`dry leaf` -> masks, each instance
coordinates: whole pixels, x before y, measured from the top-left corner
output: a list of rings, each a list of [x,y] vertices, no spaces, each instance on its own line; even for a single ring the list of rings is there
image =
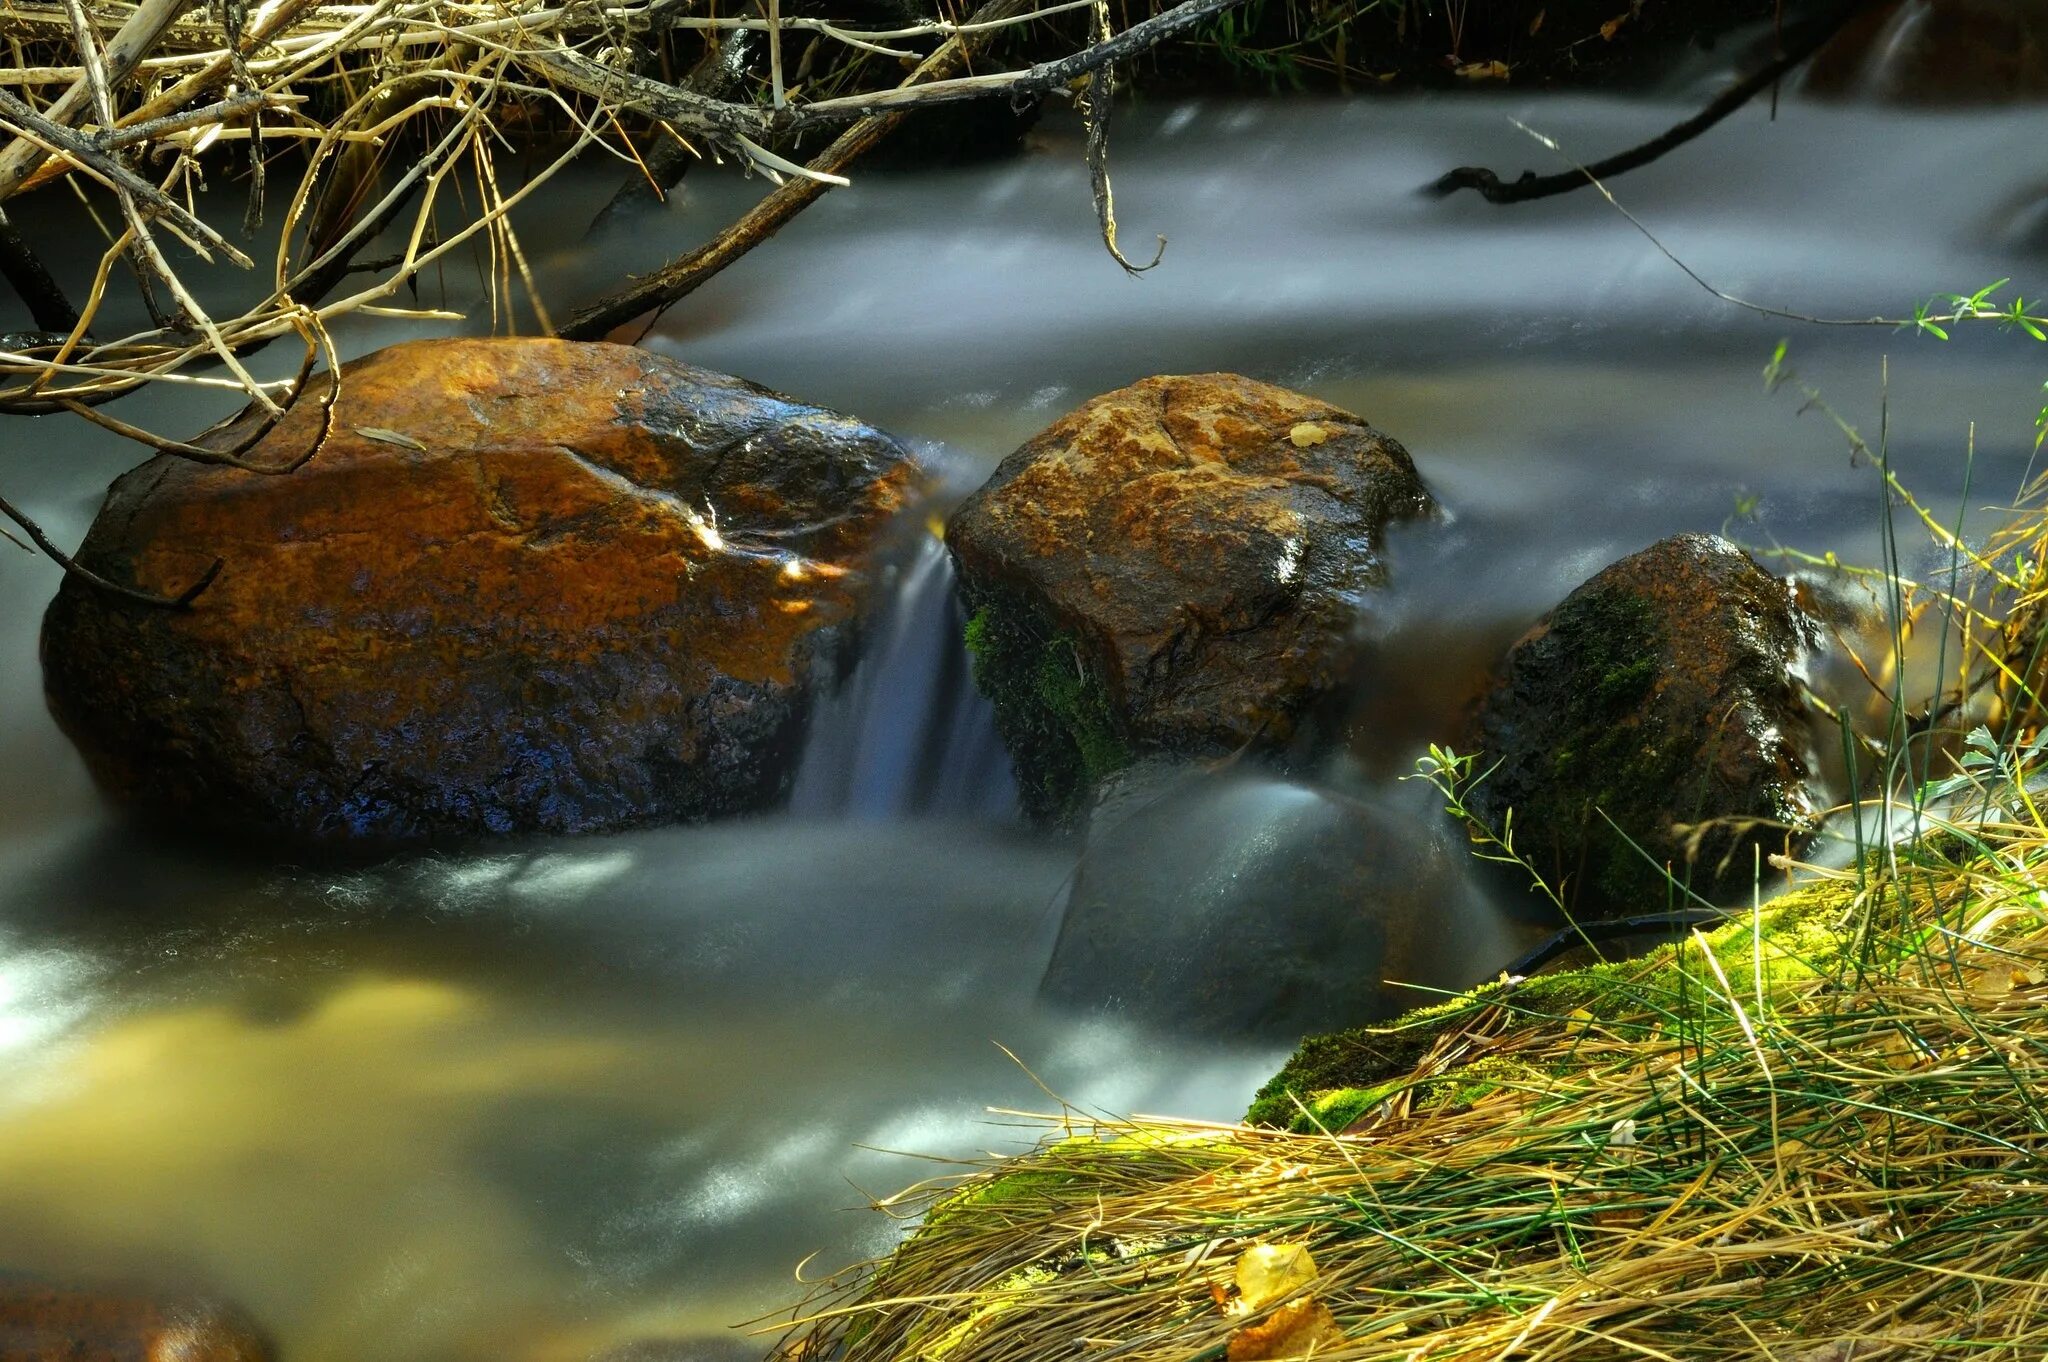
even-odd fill
[[[1330,432],[1322,426],[1312,422],[1302,422],[1293,426],[1289,434],[1290,441],[1298,448],[1308,448],[1326,442],[1330,437]]]
[[[1604,40],[1612,41],[1620,29],[1630,17],[1629,13],[1624,13],[1600,25],[1600,34]]]
[[[1342,1347],[1348,1340],[1327,1307],[1310,1297],[1302,1297],[1281,1307],[1262,1323],[1243,1327],[1234,1332],[1228,1342],[1226,1356],[1229,1362],[1276,1362],[1280,1359],[1308,1358]]]
[[[1509,68],[1504,62],[1495,60],[1487,62],[1466,64],[1456,67],[1453,74],[1458,77],[1469,80],[1505,80],[1509,78]]]
[[[1547,10],[1539,9],[1528,29],[1529,36],[1535,36],[1541,29],[1547,15]]]
[[[2041,987],[2044,983],[2048,983],[2048,977],[2041,969],[2029,966],[2012,969],[2010,977],[2010,984],[2013,989],[2027,989]]]
[[[1302,1245],[1255,1245],[1239,1256],[1235,1271],[1236,1296],[1232,1313],[1251,1313],[1303,1290],[1314,1281],[1318,1270],[1308,1250]]]
[[[427,446],[414,438],[389,429],[372,427],[355,427],[355,433],[367,439],[404,448],[423,453],[428,452]]]

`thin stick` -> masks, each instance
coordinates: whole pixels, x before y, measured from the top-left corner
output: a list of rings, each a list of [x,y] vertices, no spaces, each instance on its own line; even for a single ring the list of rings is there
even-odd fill
[[[830,184],[818,179],[794,179],[775,190],[717,238],[674,259],[666,265],[574,314],[555,333],[565,339],[596,340],[646,312],[663,310],[695,290],[764,241],[825,192]],[[849,128],[810,163],[814,172],[837,175],[890,133],[900,123],[903,114],[883,114],[864,119]],[[906,84],[938,79],[963,67],[969,56],[985,41],[986,26],[950,40],[906,78]],[[971,25],[984,25],[1024,9],[1028,0],[990,0],[971,18]]]
[[[175,596],[165,596],[113,581],[83,566],[54,543],[37,523],[0,495],[0,512],[24,530],[39,548],[69,575],[75,576],[95,589],[152,607],[177,610],[187,609],[216,580],[224,565],[224,560],[216,557],[210,567],[191,585]]]
[[[1430,186],[1431,193],[1444,197],[1463,189],[1475,189],[1492,204],[1520,203],[1567,193],[1586,187],[1593,178],[1608,179],[1653,162],[1711,129],[1804,62],[1852,19],[1879,0],[1850,0],[1793,33],[1791,43],[1772,61],[1729,89],[1699,112],[1655,138],[1577,171],[1541,176],[1527,170],[1513,182],[1502,182],[1492,170],[1481,167],[1461,167],[1446,173]]]
[[[4,212],[0,210],[0,273],[28,307],[34,326],[45,331],[62,334],[71,332],[79,323],[79,314],[41,260],[25,242]]]
[[[144,0],[107,46],[105,71],[107,81],[122,82],[150,52],[195,0]],[[0,151],[0,200],[5,200],[25,183],[44,161],[44,150],[22,139]],[[91,100],[91,92],[83,76],[45,112],[50,123],[63,125],[78,114]]]

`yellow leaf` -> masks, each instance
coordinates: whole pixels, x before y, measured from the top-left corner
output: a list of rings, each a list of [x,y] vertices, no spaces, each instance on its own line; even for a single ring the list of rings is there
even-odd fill
[[[1284,1305],[1260,1324],[1242,1327],[1232,1334],[1226,1349],[1227,1362],[1277,1362],[1281,1359],[1309,1358],[1342,1347],[1348,1340],[1327,1307],[1309,1297],[1304,1297]]]
[[[420,452],[427,452],[427,446],[414,438],[389,429],[372,427],[355,427],[355,433],[367,439]]]
[[[1600,34],[1604,40],[1612,41],[1620,29],[1630,17],[1628,13],[1624,13],[1600,25]]]
[[[1547,10],[1539,9],[1529,27],[1528,34],[1533,37],[1540,31],[1547,15]]]
[[[1458,77],[1469,80],[1507,80],[1511,72],[1506,64],[1497,60],[1485,62],[1462,65],[1455,68],[1453,74]]]
[[[1302,1290],[1313,1282],[1317,1274],[1317,1268],[1308,1250],[1302,1245],[1255,1245],[1240,1255],[1235,1270],[1236,1299],[1233,1303],[1238,1313],[1250,1313]]]
[[[1302,422],[1293,426],[1289,434],[1290,441],[1298,448],[1308,448],[1326,442],[1330,437],[1330,432],[1321,425],[1311,422]]]

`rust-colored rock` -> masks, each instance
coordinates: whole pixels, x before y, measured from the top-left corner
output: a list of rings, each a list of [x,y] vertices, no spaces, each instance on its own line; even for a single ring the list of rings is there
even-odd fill
[[[54,1286],[32,1280],[0,1276],[0,1358],[10,1362],[271,1362],[275,1352],[255,1328],[234,1309],[203,1299],[164,1298]]]
[[[1390,522],[1427,516],[1435,506],[1402,446],[1350,413],[1297,393],[1232,374],[1150,378],[1085,404],[1019,448],[954,516],[947,533],[971,616],[969,643],[1016,764],[1026,807],[1040,817],[1066,817],[1092,782],[1142,752],[1215,753],[1289,740],[1307,710],[1343,681],[1357,645],[1366,598],[1386,580],[1382,533]]]
[[[1860,15],[1815,57],[1804,88],[1827,97],[1862,97],[1903,104],[1938,105],[2004,104],[2048,99],[2048,0],[1897,0]]]
[[[1709,899],[1746,895],[1753,881],[1755,851],[1767,856],[1806,844],[1821,806],[1807,717],[1795,674],[1819,639],[1818,626],[1796,606],[1792,588],[1719,537],[1680,534],[1618,562],[1583,584],[1513,647],[1476,717],[1477,768],[1489,774],[1471,791],[1470,806],[1498,832],[1512,809],[1515,847],[1575,906],[1604,911],[1660,912],[1674,896],[1658,865]]]
[[[108,793],[148,815],[326,840],[601,829],[762,808],[784,790],[814,668],[838,643],[865,596],[864,559],[916,476],[897,442],[848,418],[630,347],[537,340],[459,340],[401,344],[349,364],[327,445],[299,471],[275,477],[161,455],[116,482],[79,555],[96,573],[161,593],[177,592],[219,557],[224,569],[189,611],[151,610],[67,580],[45,619],[42,654],[50,707]],[[250,457],[274,465],[289,462],[316,437],[319,417],[312,399],[299,402]]]

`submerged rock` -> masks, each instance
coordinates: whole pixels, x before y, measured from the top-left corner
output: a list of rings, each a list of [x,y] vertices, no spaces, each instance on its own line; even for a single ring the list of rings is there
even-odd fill
[[[233,1308],[201,1298],[179,1299],[63,1287],[28,1279],[0,1275],[0,1357],[12,1362],[269,1362],[275,1355],[268,1341]]]
[[[1404,448],[1349,413],[1297,393],[1231,374],[1152,378],[1094,399],[1021,446],[956,513],[947,531],[971,619],[967,639],[1015,762],[1026,809],[1039,818],[1069,817],[1093,782],[1142,753],[1214,754],[1290,739],[1308,709],[1342,682],[1356,646],[1365,599],[1387,579],[1381,540],[1389,522],[1427,516],[1435,507]]]
[[[1827,97],[1863,97],[1903,104],[1940,105],[1994,104],[2048,100],[2048,0],[1898,0],[1871,9],[1843,29],[1814,59],[1804,88]]]
[[[350,364],[326,445],[299,471],[272,476],[161,455],[117,481],[78,555],[85,566],[116,581],[173,594],[221,559],[220,576],[188,611],[149,609],[67,579],[44,621],[42,660],[51,708],[108,794],[149,816],[319,839],[586,831],[762,808],[784,792],[814,677],[864,602],[864,562],[916,476],[897,442],[851,419],[630,347],[537,340],[458,340],[397,345]],[[252,460],[283,466],[313,445],[321,416],[309,394],[254,449]],[[248,414],[213,439],[224,446],[255,418]]]
[[[1469,792],[1472,811],[1498,832],[1512,820],[1515,848],[1577,907],[1655,913],[1675,896],[1660,867],[1707,899],[1723,899],[1751,888],[1754,852],[1765,856],[1806,845],[1822,806],[1797,674],[1819,627],[1797,607],[1791,585],[1763,571],[1748,555],[1719,537],[1680,534],[1618,562],[1583,584],[1513,647],[1476,717],[1477,769],[1489,774]]]
[[[1464,873],[1472,862],[1425,807],[1404,808],[1389,800],[1368,801],[1255,773],[1208,773],[1148,761],[1114,779],[1094,818],[1041,994],[1057,1004],[1100,1009],[1173,1031],[1235,1037],[1286,1037],[1379,1020],[1434,1000],[1431,990],[1461,990],[1492,977],[1553,927],[1515,919],[1495,908]]]

